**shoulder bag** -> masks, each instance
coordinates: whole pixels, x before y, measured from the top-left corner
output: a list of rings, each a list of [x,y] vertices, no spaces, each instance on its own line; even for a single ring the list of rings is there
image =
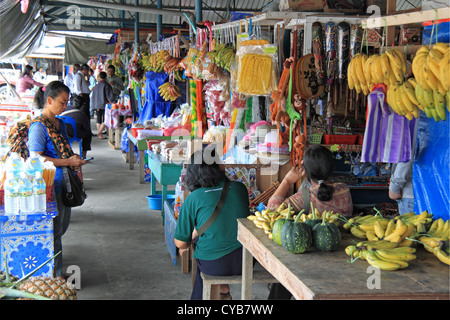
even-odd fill
[[[199,238],[213,223],[217,217],[221,210],[225,202],[229,188],[230,190],[231,181],[227,179],[224,184],[224,186],[222,190],[221,195],[215,209],[211,215],[208,219],[201,227],[197,229],[198,235]]]
[[[87,197],[84,188],[83,183],[79,177],[75,172],[66,166],[62,168],[63,173],[62,196],[62,200],[63,204],[67,207],[74,207],[81,206],[84,202]],[[60,151],[57,147],[55,143],[52,138],[53,144],[59,158],[63,159]]]

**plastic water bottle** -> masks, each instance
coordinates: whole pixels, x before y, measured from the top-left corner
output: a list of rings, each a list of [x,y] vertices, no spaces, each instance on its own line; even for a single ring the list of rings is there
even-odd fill
[[[9,172],[13,172],[16,178],[20,178],[20,174],[23,170],[24,166],[24,162],[17,152],[12,152],[9,157],[6,164],[6,171]]]
[[[28,178],[28,177],[26,172],[22,172],[20,176],[19,183],[19,203],[20,213],[23,214],[31,214],[34,212],[33,189],[32,184]]]
[[[35,177],[33,181],[33,188],[34,208],[34,212],[45,212],[46,210],[46,185],[44,180],[40,171],[37,171]]]
[[[25,165],[25,169],[28,175],[29,179],[32,183],[35,177],[36,173],[37,172],[41,172],[42,175],[43,171],[43,166],[38,154],[35,152],[30,152],[30,157],[26,160]]]
[[[13,172],[7,172],[6,179],[4,183],[4,209],[6,215],[17,215],[19,212],[19,201],[18,184],[18,180],[15,176]]]

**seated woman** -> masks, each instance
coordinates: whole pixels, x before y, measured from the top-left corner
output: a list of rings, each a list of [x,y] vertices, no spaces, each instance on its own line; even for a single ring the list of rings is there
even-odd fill
[[[292,168],[284,178],[277,190],[269,200],[268,207],[275,210],[282,203],[291,204],[291,207],[297,212],[303,209],[309,209],[311,203],[319,212],[328,211],[336,212],[348,217],[352,215],[353,209],[353,205],[350,191],[347,185],[343,183],[330,183],[328,180],[334,170],[334,159],[332,153],[326,147],[315,145],[307,149],[303,159],[301,168],[296,167]],[[290,299],[292,294],[279,283],[273,283],[270,292],[268,299]],[[289,190],[290,186],[306,177],[306,180],[298,192],[286,199],[285,198]],[[307,200],[309,194],[309,201]]]
[[[184,182],[191,193],[185,200],[181,208],[178,218],[174,237],[176,246],[181,249],[188,249],[192,240],[196,245],[194,254],[197,264],[197,272],[193,289],[190,300],[202,300],[203,283],[200,272],[210,275],[240,275],[242,271],[242,246],[237,239],[237,218],[246,218],[249,214],[249,205],[248,192],[245,186],[239,182],[230,182],[230,188],[221,211],[214,222],[201,236],[197,238],[197,231],[208,219],[215,209],[220,197],[226,180],[225,172],[220,166],[214,151],[210,152],[210,148],[206,148],[204,152],[199,151],[194,153],[188,163]],[[230,299],[229,288],[227,284],[220,287],[221,299]],[[214,160],[205,158],[210,155]]]
[[[23,72],[16,85],[16,90],[19,95],[24,95],[28,89],[33,89],[35,85],[36,86],[41,87],[45,85],[41,83],[34,80],[33,79],[33,67],[29,65],[26,65]]]
[[[54,229],[54,249],[55,255],[62,250],[62,243],[61,238],[68,228],[71,215],[71,208],[65,206],[62,202],[62,190],[63,176],[62,167],[69,167],[76,171],[81,166],[88,163],[81,159],[79,155],[74,154],[69,144],[66,129],[64,122],[56,117],[64,111],[67,106],[69,98],[69,88],[59,81],[52,81],[46,87],[44,98],[44,107],[42,111],[42,115],[34,119],[31,124],[28,134],[28,147],[30,152],[34,151],[43,156],[46,161],[52,161],[56,168],[54,183],[54,189],[58,211],[58,215],[53,219]],[[54,273],[56,277],[62,276],[62,252],[55,258]],[[59,146],[61,157],[59,157],[55,149],[54,145]]]
[[[87,151],[91,150],[92,135],[90,120],[84,111],[81,110],[82,105],[83,101],[82,97],[76,96],[72,101],[72,109],[64,111],[61,116],[69,117],[75,120],[76,126],[76,130],[77,138],[82,138],[82,158],[85,159],[87,154]],[[68,125],[67,131],[69,138],[74,138],[74,130]]]
[[[347,185],[343,183],[330,183],[328,180],[334,170],[334,159],[331,152],[326,147],[315,145],[307,149],[304,156],[301,168],[295,167],[290,170],[268,202],[268,209],[275,209],[284,201],[286,205],[291,204],[291,207],[297,212],[304,208],[309,210],[311,202],[319,212],[328,211],[339,213],[347,217],[351,216],[353,212],[353,205],[350,191]],[[305,178],[307,178],[298,192],[286,199],[290,186]],[[308,199],[308,192],[310,203],[305,204],[303,199]]]

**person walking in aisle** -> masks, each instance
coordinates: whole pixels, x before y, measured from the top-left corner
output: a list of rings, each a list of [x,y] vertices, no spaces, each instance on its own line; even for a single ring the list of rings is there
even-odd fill
[[[89,83],[90,95],[90,99],[92,99],[92,93],[93,89],[95,86],[97,81],[94,75],[94,71],[91,67],[89,70]],[[90,109],[90,117],[92,118],[94,115],[95,109],[94,109],[91,104]]]
[[[97,118],[96,122],[98,131],[97,134],[100,139],[105,139],[102,134],[105,127],[104,119],[105,111],[105,103],[112,103],[116,101],[111,85],[107,83],[107,74],[104,72],[100,72],[98,82],[95,86],[92,92],[92,108],[96,110],[96,114]]]
[[[89,72],[90,67],[86,64],[82,64],[79,71],[75,74],[74,79],[74,92],[76,95],[81,96],[83,100],[82,105],[80,109],[81,110],[86,113],[87,116],[90,117],[90,101],[89,97],[90,91],[89,86],[89,82],[87,79]]]
[[[56,168],[54,183],[54,189],[58,211],[58,215],[53,219],[54,231],[53,235],[54,239],[54,253],[59,253],[54,262],[54,277],[63,277],[62,266],[62,237],[67,230],[69,226],[71,214],[71,208],[64,205],[62,201],[62,194],[63,172],[62,167],[71,167],[70,173],[74,174],[83,165],[87,163],[87,161],[82,160],[79,155],[74,154],[68,142],[66,127],[63,121],[55,116],[59,115],[66,109],[69,98],[69,88],[59,81],[52,81],[46,87],[44,97],[44,108],[41,115],[32,121],[28,134],[29,152],[36,152],[45,158],[46,161],[52,161]],[[61,157],[59,157],[54,145],[60,146]]]
[[[123,82],[121,78],[115,74],[115,68],[113,65],[109,65],[107,69],[107,83],[109,83],[112,87],[115,100],[118,100],[121,92],[122,91],[124,90],[124,86]]]
[[[72,68],[72,72],[69,72],[64,79],[64,84],[69,88],[70,92],[70,104],[71,104],[74,97],[76,96],[74,92],[74,78],[75,74],[77,74],[80,68],[80,65],[78,64],[74,64]]]

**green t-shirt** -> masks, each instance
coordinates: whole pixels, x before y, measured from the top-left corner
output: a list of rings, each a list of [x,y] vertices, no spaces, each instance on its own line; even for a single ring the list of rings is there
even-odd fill
[[[194,254],[194,258],[205,260],[215,260],[241,247],[240,243],[237,239],[237,218],[246,218],[249,214],[249,205],[248,192],[246,188],[242,183],[236,182],[231,182],[231,186],[222,209],[214,222],[199,239]],[[195,189],[185,200],[181,208],[178,218],[174,237],[178,240],[186,242],[191,242],[191,238],[194,228],[197,229],[205,223],[214,210],[220,197],[224,182],[221,182],[219,186],[215,187]]]

